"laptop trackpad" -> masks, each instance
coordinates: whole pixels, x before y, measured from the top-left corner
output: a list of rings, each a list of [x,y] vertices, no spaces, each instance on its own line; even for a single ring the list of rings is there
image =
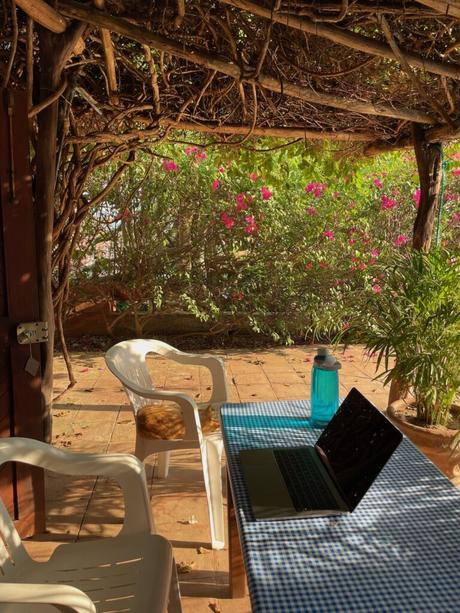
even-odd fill
[[[256,519],[274,519],[298,515],[295,510],[272,449],[249,449],[239,452],[240,463],[245,481],[253,512]]]

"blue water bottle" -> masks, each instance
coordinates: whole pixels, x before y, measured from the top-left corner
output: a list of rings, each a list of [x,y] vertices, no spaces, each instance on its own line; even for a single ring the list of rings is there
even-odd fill
[[[313,426],[323,428],[326,426],[334,415],[339,405],[339,384],[338,371],[341,367],[341,365],[326,347],[320,347],[314,359],[312,374],[311,391],[311,421]]]

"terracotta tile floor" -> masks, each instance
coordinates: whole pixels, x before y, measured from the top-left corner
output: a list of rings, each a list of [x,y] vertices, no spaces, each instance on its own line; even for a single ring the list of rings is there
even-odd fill
[[[209,611],[236,612],[250,611],[249,598],[233,600],[228,599],[228,574],[227,550],[215,552],[211,550],[204,488],[198,454],[194,449],[172,454],[170,477],[166,480],[154,479],[154,456],[148,460],[147,471],[153,511],[158,532],[171,540],[175,550],[176,561],[189,564],[191,571],[180,575],[184,611],[196,613]],[[55,404],[53,425],[54,445],[75,451],[100,452],[132,452],[134,448],[135,428],[132,413],[120,384],[106,369],[102,353],[74,353],[73,361],[78,383],[73,389],[64,393]],[[105,479],[65,477],[49,474],[47,486],[47,533],[29,542],[31,553],[41,559],[46,559],[57,544],[68,540],[114,535],[119,530],[123,515],[123,504],[118,487]],[[220,353],[225,359],[232,401],[309,398],[311,369],[315,346],[304,346],[256,351],[232,350]],[[340,373],[341,391],[344,396],[352,386],[356,386],[380,408],[385,408],[388,393],[381,383],[371,380],[375,374],[375,361],[364,356],[361,348],[353,347],[338,355],[343,365]],[[210,381],[208,373],[200,367],[185,367],[155,357],[150,363],[157,387],[182,390],[201,401],[209,395]],[[55,360],[55,390],[57,395],[65,389],[67,381],[63,359],[58,355]]]

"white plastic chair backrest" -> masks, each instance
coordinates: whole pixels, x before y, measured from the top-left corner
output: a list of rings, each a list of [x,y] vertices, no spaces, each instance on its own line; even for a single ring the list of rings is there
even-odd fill
[[[17,531],[5,505],[0,497],[0,572],[3,577],[11,577],[17,571],[21,564],[31,560],[23,545],[20,537]],[[0,441],[0,466],[9,461],[20,461],[20,454],[17,454],[17,446],[13,438],[2,438]]]
[[[135,339],[120,342],[112,347],[106,352],[105,357],[106,363],[109,369],[122,383],[135,413],[142,407],[146,405],[153,404],[155,402],[137,394],[128,388],[126,384],[133,383],[145,389],[151,390],[154,389],[154,384],[150,375],[146,362],[146,355],[151,352],[163,354],[162,342],[151,339]]]

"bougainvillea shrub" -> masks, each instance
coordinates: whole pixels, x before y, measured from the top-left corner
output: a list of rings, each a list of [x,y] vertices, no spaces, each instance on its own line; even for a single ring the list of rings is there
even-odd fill
[[[346,327],[351,310],[347,295],[365,296],[385,292],[385,267],[391,265],[395,255],[411,249],[411,236],[420,196],[414,156],[409,151],[363,160],[324,147],[318,150],[301,146],[262,152],[188,144],[165,147],[154,156],[141,155],[125,174],[123,180],[85,224],[74,260],[73,286],[93,281],[101,288],[117,286],[123,298],[118,306],[144,315],[161,311],[187,310],[203,321],[210,321],[213,332],[249,328],[285,342],[303,335],[331,335]],[[459,255],[460,217],[460,155],[452,150],[445,159],[444,207],[437,227],[440,241],[455,259]],[[105,174],[99,173],[90,188],[96,191],[104,184]]]

